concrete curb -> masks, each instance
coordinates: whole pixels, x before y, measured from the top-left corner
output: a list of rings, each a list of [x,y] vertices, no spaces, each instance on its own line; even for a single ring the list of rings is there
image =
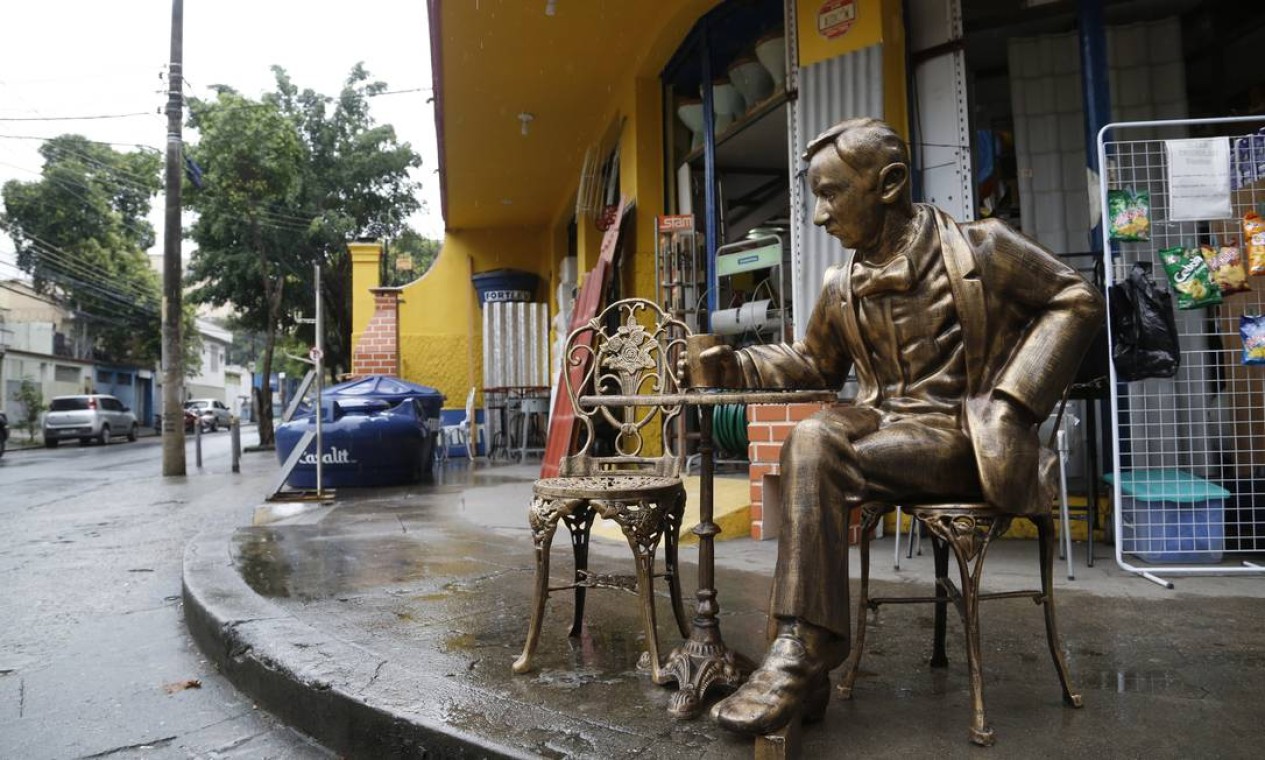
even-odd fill
[[[369,651],[319,632],[253,592],[233,566],[228,535],[204,532],[187,545],[183,565],[183,591],[185,623],[199,647],[237,688],[277,717],[346,757],[379,758],[529,758],[528,754],[455,729],[442,721],[442,706],[458,697],[461,686],[449,680],[383,660]]]

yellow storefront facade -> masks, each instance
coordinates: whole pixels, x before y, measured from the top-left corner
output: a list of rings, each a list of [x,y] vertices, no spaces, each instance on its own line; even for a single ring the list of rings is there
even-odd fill
[[[808,65],[893,39],[886,52],[884,80],[893,103],[904,103],[903,35],[899,1],[863,0],[847,3],[800,0],[788,8],[778,2],[750,3],[745,0],[598,0],[549,4],[502,0],[430,3],[445,234],[442,249],[432,269],[399,292],[399,372],[404,378],[439,388],[453,409],[461,406],[470,387],[479,387],[483,376],[480,307],[470,278],[478,273],[507,268],[530,271],[541,278],[536,299],[548,302],[551,316],[559,307],[556,291],[562,259],[574,255],[580,282],[595,261],[603,235],[592,210],[576,213],[586,154],[601,160],[617,155],[618,192],[633,205],[619,270],[621,296],[655,298],[655,216],[678,212],[667,144],[681,127],[666,110],[675,102],[665,91],[664,68],[706,15],[731,4],[774,6],[775,34],[787,19],[799,18],[799,60]],[[373,313],[372,289],[378,285],[376,256],[362,245],[354,267],[353,346],[359,341]],[[851,7],[856,20],[845,34],[828,37],[815,31],[819,10],[829,5]],[[903,125],[903,105],[887,116]]]

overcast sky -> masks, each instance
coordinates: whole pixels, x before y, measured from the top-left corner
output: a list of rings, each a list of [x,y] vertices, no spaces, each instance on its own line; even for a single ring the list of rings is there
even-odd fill
[[[422,199],[427,208],[410,221],[420,232],[437,237],[442,235],[429,59],[426,0],[358,0],[354,3],[283,0],[186,0],[184,11],[184,69],[187,95],[206,97],[212,84],[226,84],[254,98],[273,88],[272,64],[286,67],[297,86],[336,96],[351,66],[362,60],[374,78],[387,82],[389,90],[420,89],[424,91],[378,97],[371,101],[371,114],[380,123],[393,124],[400,140],[409,142],[424,158],[414,177],[423,184]],[[166,83],[158,78],[170,57],[171,0],[0,0],[0,185],[11,179],[36,180],[43,160],[37,152],[40,141],[18,137],[50,137],[73,131],[93,140],[164,147]],[[12,241],[0,232],[0,279],[13,278]],[[144,116],[87,120],[48,120],[54,117],[140,113]],[[159,195],[151,219],[161,242],[163,198]]]

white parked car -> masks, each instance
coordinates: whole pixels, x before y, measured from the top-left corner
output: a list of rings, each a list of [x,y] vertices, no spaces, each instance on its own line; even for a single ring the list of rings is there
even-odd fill
[[[200,419],[203,431],[215,432],[221,427],[227,428],[231,426],[232,415],[230,409],[221,401],[214,399],[191,399],[185,403],[185,409],[194,412]]]
[[[104,445],[114,436],[125,435],[129,441],[136,441],[139,426],[136,416],[114,396],[97,394],[56,397],[52,400],[43,420],[42,429],[45,447],[54,448],[64,439],[78,439],[82,445],[94,439]]]

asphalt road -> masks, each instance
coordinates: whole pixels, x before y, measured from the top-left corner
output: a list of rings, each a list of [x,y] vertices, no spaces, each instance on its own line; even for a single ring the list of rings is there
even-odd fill
[[[245,454],[242,474],[231,474],[229,433],[204,435],[204,469],[196,470],[191,441],[187,478],[161,478],[161,441],[156,438],[81,447],[72,443],[56,449],[9,450],[0,464],[0,758],[327,758],[333,755],[252,705],[206,662],[186,632],[180,603],[182,553],[188,540],[203,529],[247,524],[276,474],[273,453]],[[242,436],[247,446],[256,439],[251,427]]]

